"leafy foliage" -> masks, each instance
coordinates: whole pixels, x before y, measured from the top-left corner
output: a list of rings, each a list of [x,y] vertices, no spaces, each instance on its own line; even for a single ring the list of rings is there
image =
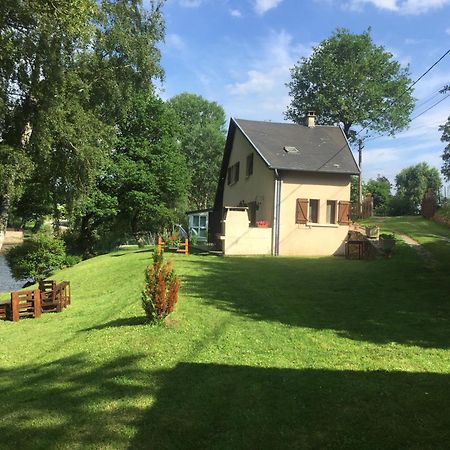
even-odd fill
[[[47,233],[42,232],[37,234],[31,239],[26,241],[22,244],[9,250],[6,255],[13,277],[18,280],[30,278],[35,281],[43,280],[49,273],[64,266],[66,262],[66,258],[64,242]],[[69,260],[70,263],[75,262]]]
[[[178,300],[178,294],[180,286],[180,279],[175,273],[171,262],[164,263],[163,254],[158,255],[155,251],[153,259],[153,264],[146,269],[145,274],[145,286],[142,295],[142,304],[147,318],[154,322],[161,321],[173,311]]]
[[[336,123],[341,123],[347,137],[351,140],[355,133],[351,128],[356,125],[365,127],[374,132],[394,134],[407,126],[415,102],[407,88],[411,81],[408,68],[401,68],[400,64],[392,59],[393,55],[380,46],[374,44],[370,35],[370,30],[361,34],[351,34],[348,30],[338,28],[330,38],[326,39],[313,49],[312,55],[308,58],[304,57],[291,70],[291,80],[288,84],[292,101],[285,114],[287,118],[299,123],[303,121],[308,111],[315,111],[318,117],[318,123],[330,125]]]
[[[184,157],[176,144],[174,132],[176,121],[173,112],[169,110],[163,101],[157,98],[151,93],[143,93],[135,96],[133,104],[126,119],[119,124],[119,139],[112,158],[112,176],[113,180],[110,184],[118,199],[118,225],[134,234],[144,231],[161,229],[172,224],[176,218],[176,210],[185,206],[186,191],[189,181],[189,176]]]
[[[177,135],[182,152],[185,156],[191,177],[189,192],[189,209],[203,209],[211,206],[214,200],[225,141],[225,113],[222,107],[215,102],[209,102],[200,96],[188,93],[182,93],[169,100],[168,104],[175,111],[179,124]]]
[[[387,215],[389,208],[389,204],[391,197],[391,184],[387,178],[383,176],[379,175],[375,180],[373,179],[368,180],[364,187],[367,194],[371,194],[373,198],[374,208],[375,214],[380,215]]]
[[[450,115],[447,121],[444,125],[439,127],[439,130],[442,131],[441,141],[447,144],[442,155],[443,163],[441,171],[447,181],[450,181]]]
[[[397,191],[391,202],[391,215],[418,214],[423,197],[429,187],[438,194],[442,184],[438,170],[424,162],[404,169],[396,176],[396,187]]]

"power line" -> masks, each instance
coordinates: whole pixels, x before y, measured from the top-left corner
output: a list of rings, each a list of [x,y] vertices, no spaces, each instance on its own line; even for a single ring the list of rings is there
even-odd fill
[[[436,61],[411,84],[398,98],[393,100],[390,105],[383,109],[380,113],[382,113],[386,112],[388,108],[390,108],[395,105],[396,102],[405,95],[412,90],[413,87],[425,76],[443,59],[450,53],[450,49],[449,49]],[[357,136],[370,125],[370,120],[368,124],[356,133],[355,137]]]
[[[450,97],[450,93],[444,97],[437,102],[411,119],[411,121],[415,120],[416,119],[428,111],[436,106],[443,101],[449,97]]]
[[[401,95],[388,106],[389,108],[393,106],[399,98],[401,98],[407,93],[425,76],[443,59],[450,53],[450,49],[449,49],[437,60],[410,85]],[[321,165],[318,169],[319,170],[327,164],[334,158],[343,150],[346,148],[347,144],[343,145],[334,155]],[[359,135],[362,131],[368,127],[372,121],[369,121],[369,123],[355,134],[355,137]],[[420,114],[420,115],[428,111],[431,107],[426,110]],[[388,109],[384,108],[380,113],[384,112]],[[432,107],[444,100],[441,100],[434,105]],[[444,99],[448,97],[447,95]],[[416,116],[416,118],[420,116]],[[383,136],[378,136],[381,137]]]

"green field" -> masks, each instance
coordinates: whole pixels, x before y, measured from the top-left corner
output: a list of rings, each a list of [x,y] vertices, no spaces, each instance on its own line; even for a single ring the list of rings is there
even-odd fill
[[[47,314],[36,320],[23,320],[18,323],[0,321],[0,448],[23,449],[147,448],[156,449],[229,449],[294,448],[405,449],[448,448],[450,437],[450,321],[449,244],[441,237],[428,246],[438,261],[430,267],[414,250],[399,242],[392,260],[350,261],[340,258],[223,258],[205,255],[171,255],[183,284],[176,312],[161,326],[146,325],[140,303],[144,269],[152,257],[149,250],[126,250],[94,258],[56,274],[56,279],[70,279],[73,289],[73,304],[61,314]],[[447,230],[433,224],[427,233],[446,237]],[[394,222],[382,224],[388,229],[405,226]]]

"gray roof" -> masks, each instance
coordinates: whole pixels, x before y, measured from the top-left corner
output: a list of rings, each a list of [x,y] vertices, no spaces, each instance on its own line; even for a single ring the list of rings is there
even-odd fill
[[[290,123],[280,123],[256,121],[239,119],[232,119],[267,164],[270,169],[333,173],[358,174],[359,169],[343,132],[338,126],[317,126],[310,128],[306,126]],[[284,147],[295,147],[299,152],[287,152]]]

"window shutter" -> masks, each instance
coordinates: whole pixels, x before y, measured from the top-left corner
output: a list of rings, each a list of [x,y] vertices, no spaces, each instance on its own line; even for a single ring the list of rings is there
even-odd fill
[[[346,201],[340,201],[339,203],[338,216],[338,221],[339,225],[348,225],[349,223],[349,216],[350,202]]]
[[[305,224],[307,223],[308,211],[308,199],[297,199],[296,202],[296,223],[299,224]]]

